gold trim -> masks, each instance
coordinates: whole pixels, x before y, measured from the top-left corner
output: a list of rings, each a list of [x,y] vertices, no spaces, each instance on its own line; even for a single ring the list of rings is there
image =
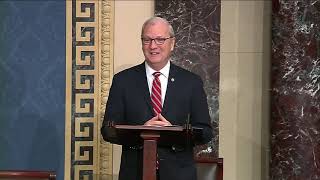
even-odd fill
[[[76,48],[76,65],[90,65],[90,56],[85,56],[83,61],[83,59],[81,59],[81,52],[84,51],[89,51],[93,52],[94,50],[94,48],[90,46],[79,46],[77,47]]]
[[[67,0],[66,3],[66,91],[65,118],[65,159],[64,178],[65,180],[69,180],[71,176],[71,142],[71,106],[72,84],[72,39],[71,41],[72,35],[72,1]]]
[[[80,123],[76,123],[75,126],[75,131],[74,136],[76,137],[89,138],[90,136],[90,127],[83,126],[80,125],[87,123],[93,123],[94,121],[94,119],[92,118],[81,117],[81,118],[79,117],[74,119],[76,120],[75,121]],[[83,129],[82,131],[81,126]]]
[[[112,145],[104,141],[100,134],[100,129],[104,114],[108,94],[113,74],[113,50],[114,8],[114,0],[103,0],[99,1],[93,0],[71,0],[66,2],[66,104],[65,127],[65,180],[91,179],[97,176],[103,179],[112,175]],[[87,22],[87,19],[91,19],[94,14],[94,21]],[[73,11],[75,9],[75,17],[72,17]],[[72,33],[73,29],[75,29],[75,34]],[[74,22],[75,27],[71,27]],[[83,12],[80,8],[83,7]]]
[[[101,81],[101,90],[100,88],[101,96],[100,103],[99,112],[98,116],[100,120],[99,127],[101,127],[104,115],[107,98],[111,84],[111,79],[113,75],[113,64],[114,60],[113,57],[113,53],[114,45],[113,47],[114,38],[113,34],[114,26],[114,0],[101,0],[101,9],[100,13],[101,21],[99,29],[101,30],[100,36],[101,42],[100,50],[101,54],[101,71],[100,75]],[[99,163],[100,167],[99,172],[101,179],[105,179],[109,176],[113,174],[113,168],[112,166],[113,162],[112,145],[104,141],[100,134],[99,138],[100,146],[99,151],[100,159],[99,157],[100,162]]]

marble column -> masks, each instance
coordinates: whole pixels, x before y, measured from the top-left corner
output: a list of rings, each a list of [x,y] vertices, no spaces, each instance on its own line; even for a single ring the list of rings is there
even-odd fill
[[[320,0],[273,0],[272,55],[272,75],[271,80],[272,85],[271,108],[271,150],[270,173],[270,179],[275,180],[316,180],[320,179]]]
[[[214,137],[211,142],[204,146],[197,146],[195,156],[199,158],[216,157],[218,156],[219,134],[219,125],[218,120],[219,116],[218,112],[219,106],[218,98],[219,94],[219,82],[220,60],[220,18],[221,0],[202,0],[194,1],[172,0],[168,0],[164,1],[160,0],[155,0],[155,15],[166,18],[172,25],[175,31],[175,35],[177,40],[174,52],[172,56],[172,62],[199,75],[202,79],[204,83],[204,87],[207,94],[207,97]]]

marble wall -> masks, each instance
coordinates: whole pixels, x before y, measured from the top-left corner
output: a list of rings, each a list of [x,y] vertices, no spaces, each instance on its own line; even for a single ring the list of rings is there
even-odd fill
[[[219,87],[220,45],[220,20],[221,0],[207,0],[191,1],[171,0],[169,1],[155,1],[155,15],[166,18],[172,25],[175,31],[177,41],[176,42],[176,47],[172,57],[173,63],[183,67],[201,76],[204,82],[205,90],[206,91],[213,130],[214,137],[210,143],[206,146],[198,147],[196,155],[201,157],[206,156],[218,156],[218,143],[219,136],[218,121],[218,104]]]
[[[271,80],[272,84],[271,113],[271,151],[270,174],[270,179],[277,180],[281,179],[314,180],[320,179],[320,0],[297,0],[293,1],[279,0],[273,0],[272,57],[272,75]]]

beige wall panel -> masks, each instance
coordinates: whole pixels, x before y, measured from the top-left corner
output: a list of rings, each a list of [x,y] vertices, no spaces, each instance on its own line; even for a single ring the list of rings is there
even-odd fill
[[[261,121],[262,105],[262,89],[261,91],[262,85],[261,77],[262,75],[262,53],[238,53],[239,60],[239,64],[238,69],[239,69],[238,78],[239,87],[237,100],[239,109],[237,127],[237,144],[238,148],[237,155],[237,174],[244,179],[261,179],[261,170],[260,166],[261,158],[261,151],[262,147],[261,142],[262,119]],[[244,162],[246,165],[242,166]]]
[[[220,79],[219,110],[220,119],[219,124],[219,156],[224,158],[224,179],[232,180],[236,180],[236,173],[237,145],[236,141],[237,139],[237,122],[238,106],[237,101],[238,81],[237,77],[238,65],[238,60],[237,53],[220,53]]]
[[[240,1],[239,4],[238,18],[235,20],[238,22],[239,26],[238,31],[239,37],[238,52],[262,52],[263,50],[263,43],[264,13],[264,1]]]
[[[221,54],[225,52],[236,52],[238,49],[238,31],[239,26],[238,24],[238,20],[237,20],[239,8],[238,1],[222,1],[221,6],[221,32],[220,41],[221,39],[220,50]]]
[[[269,134],[268,130],[269,112],[268,104],[269,92],[269,85],[270,41],[271,3],[262,1],[222,1],[221,39],[220,92],[220,156],[224,158],[224,172],[225,179],[232,180],[262,180],[267,179],[268,171],[268,153],[269,149],[268,140]]]
[[[144,58],[141,47],[140,39],[141,29],[143,22],[154,14],[154,2],[147,0],[142,0],[138,1],[115,1],[115,26],[114,57],[114,72],[116,73],[127,68],[143,62]],[[113,147],[113,172],[116,177],[119,171],[121,154],[121,146],[115,145]]]
[[[145,20],[152,16],[154,12],[154,2],[147,0],[141,0],[139,1],[115,1],[115,51],[115,61],[114,67],[115,73],[127,68],[135,65],[144,61],[144,57],[142,51],[141,42],[140,44],[141,27]]]

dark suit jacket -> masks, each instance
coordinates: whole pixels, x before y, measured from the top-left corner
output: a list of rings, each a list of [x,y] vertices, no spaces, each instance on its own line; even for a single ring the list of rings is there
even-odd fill
[[[189,115],[192,126],[200,127],[204,129],[202,139],[200,143],[205,143],[211,140],[212,136],[212,132],[206,97],[200,77],[171,63],[165,100],[161,114],[174,125],[184,125]],[[143,63],[134,67],[125,70],[115,75],[114,76],[108,99],[104,120],[102,127],[101,132],[105,140],[109,142],[105,128],[108,121],[114,121],[115,124],[119,124],[142,125],[154,116],[152,109],[151,100],[147,82],[145,66]],[[159,171],[161,180],[196,180],[196,171],[193,156],[193,148],[189,147],[180,149],[175,149],[167,147],[158,147]],[[123,145],[122,152],[119,180],[142,180],[142,150]]]

